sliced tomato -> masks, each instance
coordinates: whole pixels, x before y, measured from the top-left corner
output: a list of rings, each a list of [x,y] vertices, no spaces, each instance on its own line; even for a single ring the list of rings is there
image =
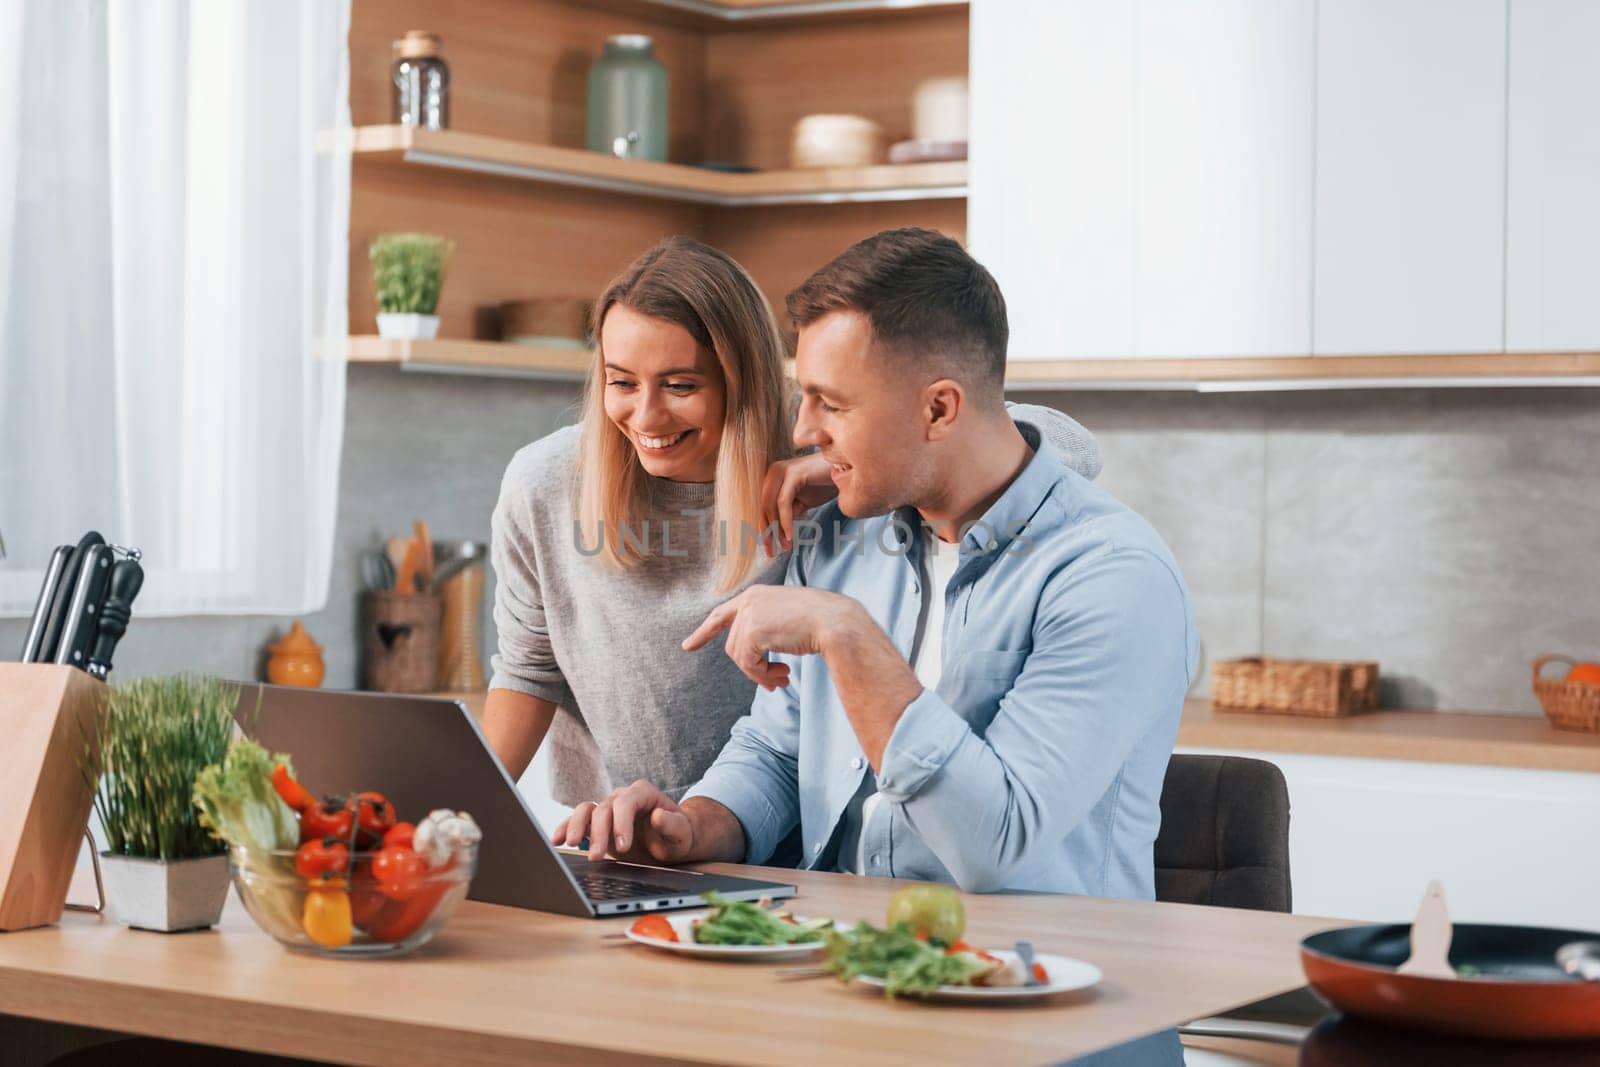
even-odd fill
[[[630,928],[631,932],[638,936],[664,941],[675,942],[679,940],[675,930],[669,920],[664,916],[657,914],[643,916],[636,920]]]
[[[1042,984],[1049,985],[1049,979],[1048,975],[1042,964],[1035,962],[1031,969],[1032,974],[1035,980]]]

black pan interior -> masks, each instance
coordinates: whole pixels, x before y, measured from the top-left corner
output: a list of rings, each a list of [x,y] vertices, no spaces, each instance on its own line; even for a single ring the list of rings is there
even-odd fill
[[[1600,933],[1535,927],[1476,924],[1454,924],[1448,961],[1465,976],[1498,977],[1526,981],[1578,981],[1555,964],[1556,950],[1573,941],[1600,941]],[[1410,924],[1360,926],[1322,932],[1306,938],[1302,945],[1311,951],[1349,962],[1396,968],[1410,956]]]

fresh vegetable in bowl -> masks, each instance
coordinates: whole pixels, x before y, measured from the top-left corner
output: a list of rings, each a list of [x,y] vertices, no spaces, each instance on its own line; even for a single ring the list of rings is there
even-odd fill
[[[256,900],[256,907],[275,925],[298,923],[301,905],[299,895],[284,888],[278,878],[293,875],[293,853],[286,861],[280,852],[296,848],[301,838],[295,811],[285,803],[274,786],[273,775],[279,766],[289,775],[288,756],[271,754],[256,741],[246,738],[233,741],[220,764],[211,764],[197,773],[192,792],[200,823],[215,837],[256,857],[254,863],[271,881]]]
[[[204,824],[229,843],[230,869],[241,901],[260,926],[284,944],[339,954],[395,954],[424,944],[441,927],[464,897],[475,867],[481,833],[469,814],[439,809],[417,824],[398,822],[395,808],[382,794],[371,791],[319,799],[295,779],[287,757],[269,754],[254,741],[237,741],[222,764],[207,768],[196,780],[195,797]]]
[[[270,754],[256,741],[246,738],[233,741],[221,764],[213,764],[201,770],[194,781],[193,797],[201,822],[214,836],[231,844],[264,851],[295,848],[300,842],[300,831],[295,810],[285,803],[274,785],[274,776],[281,766],[285,776],[292,774],[287,756]]]

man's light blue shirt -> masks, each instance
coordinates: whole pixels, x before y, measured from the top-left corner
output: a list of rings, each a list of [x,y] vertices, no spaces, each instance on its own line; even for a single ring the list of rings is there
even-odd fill
[[[821,656],[780,656],[790,667],[790,686],[758,695],[714,764],[687,796],[706,796],[730,808],[745,829],[747,862],[762,863],[798,821],[802,828],[806,867],[847,868],[855,858],[837,856],[840,837],[860,838],[865,874],[956,883],[966,891],[1030,890],[1145,899],[1154,897],[1153,843],[1159,828],[1161,786],[1197,658],[1196,626],[1187,588],[1167,547],[1148,522],[1064,465],[1029,426],[1020,427],[1037,453],[960,543],[963,558],[947,588],[940,681],[909,704],[890,737],[875,784],[882,798],[865,826],[844,826],[863,806],[851,803],[872,774]],[[845,517],[831,503],[813,516],[814,545],[799,531],[785,582],[843,593],[859,600],[910,661],[922,604],[920,517],[912,508],[857,521]]]

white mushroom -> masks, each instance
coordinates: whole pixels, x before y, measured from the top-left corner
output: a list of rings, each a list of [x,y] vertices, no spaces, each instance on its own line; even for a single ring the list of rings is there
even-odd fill
[[[457,852],[482,840],[482,832],[469,813],[437,808],[428,814],[416,827],[413,839],[413,849],[423,857],[432,869],[448,864]]]

